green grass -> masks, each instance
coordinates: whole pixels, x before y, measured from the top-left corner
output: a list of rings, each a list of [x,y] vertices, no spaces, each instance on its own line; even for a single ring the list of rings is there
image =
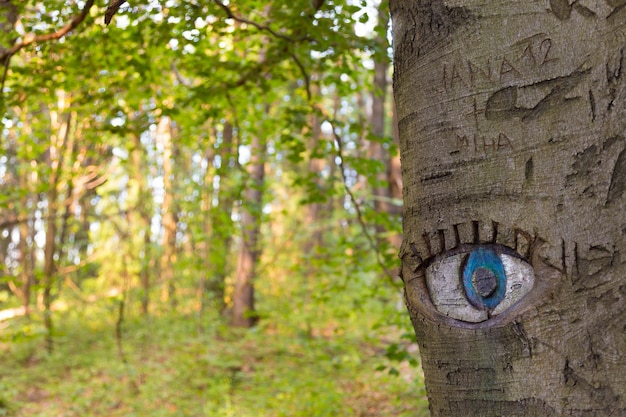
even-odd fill
[[[123,361],[115,339],[115,311],[110,305],[56,313],[55,351],[51,354],[44,353],[41,326],[36,317],[30,320],[22,318],[0,324],[0,416],[24,417],[149,416],[263,417],[314,416],[428,416],[420,369],[404,363],[389,363],[385,357],[386,346],[380,339],[401,339],[396,335],[384,335],[368,326],[364,331],[319,332],[303,332],[285,325],[274,326],[269,321],[251,330],[230,329],[219,317],[204,318],[202,322],[193,314],[184,314],[129,318],[124,324]],[[399,375],[376,369],[392,365]]]

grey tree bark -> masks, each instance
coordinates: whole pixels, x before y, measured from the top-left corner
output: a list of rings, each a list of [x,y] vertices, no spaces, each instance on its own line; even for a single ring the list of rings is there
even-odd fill
[[[626,351],[626,106],[626,1],[620,0],[593,1],[541,0],[486,2],[475,0],[390,0],[395,54],[394,93],[398,113],[404,188],[404,240],[400,254],[408,308],[418,340],[432,416],[626,416],[626,374],[622,360]]]

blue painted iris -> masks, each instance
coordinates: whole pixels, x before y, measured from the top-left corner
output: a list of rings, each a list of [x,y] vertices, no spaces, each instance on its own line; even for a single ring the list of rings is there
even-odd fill
[[[492,310],[504,299],[506,291],[506,276],[503,264],[500,258],[493,250],[486,248],[478,248],[469,254],[463,272],[463,286],[467,298],[474,307],[483,310]]]

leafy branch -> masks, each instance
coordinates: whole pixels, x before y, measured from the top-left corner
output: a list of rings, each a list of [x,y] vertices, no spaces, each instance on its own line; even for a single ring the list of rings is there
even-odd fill
[[[323,110],[318,108],[325,116],[326,121],[330,124],[332,132],[336,145],[336,154],[338,158],[338,166],[341,172],[342,181],[345,191],[354,207],[356,212],[356,217],[362,231],[371,249],[375,253],[377,263],[389,281],[393,286],[397,286],[394,274],[385,264],[380,246],[380,242],[369,232],[367,222],[365,221],[363,211],[353,192],[348,184],[348,179],[346,174],[346,170],[343,153],[343,139],[338,133],[332,118],[328,117]]]
[[[290,37],[281,33],[278,33],[268,26],[260,24],[251,20],[238,16],[232,11],[230,7],[219,0],[213,0],[226,14],[228,18],[230,18],[238,22],[250,25],[256,28],[261,31],[269,32],[274,37],[292,42],[295,40]]]
[[[7,60],[16,53],[22,49],[32,44],[44,42],[52,40],[58,40],[76,28],[84,21],[95,1],[96,0],[87,0],[81,12],[76,16],[65,26],[54,32],[38,35],[31,33],[27,34],[23,37],[22,41],[15,44],[12,47],[0,52],[0,62]]]
[[[80,25],[84,21],[95,1],[96,0],[87,0],[81,12],[71,20],[68,24],[56,31],[51,33],[36,35],[33,33],[26,34],[23,38],[21,42],[16,43],[10,48],[4,49],[0,47],[0,63],[4,63],[3,73],[0,82],[0,94],[4,93],[4,88],[10,63],[12,56],[24,48],[32,44],[44,42],[52,40],[56,40],[61,38]],[[2,97],[2,108],[4,105],[4,101]]]

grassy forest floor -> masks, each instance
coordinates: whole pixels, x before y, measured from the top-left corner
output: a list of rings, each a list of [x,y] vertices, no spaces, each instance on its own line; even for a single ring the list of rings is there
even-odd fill
[[[233,329],[217,316],[200,320],[195,312],[128,316],[121,325],[121,339],[116,338],[117,302],[110,300],[100,305],[55,312],[55,350],[49,355],[44,349],[43,327],[35,313],[31,319],[22,317],[0,322],[0,416],[28,417],[77,416],[231,416],[235,417],[292,416],[428,416],[420,368],[403,361],[393,362],[384,357],[387,347],[384,340],[400,341],[400,334],[385,335],[389,328],[374,329],[365,318],[341,329],[331,326],[311,331],[267,320],[251,330]]]

